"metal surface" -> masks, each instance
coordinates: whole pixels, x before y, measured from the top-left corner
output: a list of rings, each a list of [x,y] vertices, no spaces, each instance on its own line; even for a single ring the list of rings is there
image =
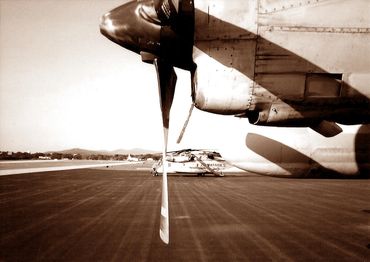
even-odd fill
[[[370,20],[368,14],[370,10],[370,3],[364,0],[354,1],[248,1],[248,5],[238,1],[228,2],[219,0],[196,2],[195,52],[194,59],[198,66],[198,83],[194,101],[199,109],[220,114],[236,114],[240,116],[245,112],[244,117],[248,117],[251,123],[262,125],[285,126],[316,126],[323,120],[349,124],[370,123],[370,91],[369,87],[370,77]],[[322,78],[320,90],[315,97],[309,96],[309,78],[313,73]],[[327,96],[328,80],[338,75],[338,91],[335,96]]]

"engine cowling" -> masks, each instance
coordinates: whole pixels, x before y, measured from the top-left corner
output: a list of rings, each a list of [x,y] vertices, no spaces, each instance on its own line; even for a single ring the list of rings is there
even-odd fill
[[[195,83],[193,87],[192,94],[195,105],[198,109],[209,112],[219,114],[225,114],[232,115],[244,113],[249,108],[251,93],[251,86],[253,83],[248,77],[231,67],[226,67],[195,47],[194,46],[193,54],[195,63],[197,64]]]

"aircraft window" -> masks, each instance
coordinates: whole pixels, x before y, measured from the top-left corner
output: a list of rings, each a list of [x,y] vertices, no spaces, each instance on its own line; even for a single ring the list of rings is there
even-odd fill
[[[157,13],[154,6],[154,4],[151,0],[151,2],[147,3],[141,5],[139,9],[139,14],[141,17],[149,22],[157,24],[160,24],[160,21],[157,15]]]
[[[342,74],[324,74],[326,73],[321,74],[317,73],[318,74],[312,73],[314,74],[307,74],[306,77],[306,87],[305,96],[308,97],[336,97],[340,96]]]

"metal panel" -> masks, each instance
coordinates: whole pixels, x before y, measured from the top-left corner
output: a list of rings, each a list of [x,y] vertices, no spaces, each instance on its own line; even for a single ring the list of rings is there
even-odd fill
[[[294,100],[299,100],[303,99],[305,90],[305,78],[306,78],[305,74],[258,74],[255,81],[260,85],[256,86],[254,94],[257,94],[263,96],[275,96],[279,97],[283,94],[285,99]],[[267,91],[263,91],[264,88]]]
[[[247,1],[249,2],[217,0],[207,1],[196,1],[195,24],[195,46],[194,59],[198,66],[197,71],[198,91],[207,94],[205,103],[213,107],[212,110],[216,110],[218,106],[222,107],[226,111],[236,111],[240,112],[248,108],[250,92],[250,87],[254,76],[255,54],[257,34],[256,11],[257,0]]]
[[[286,63],[287,68],[299,66],[294,70],[298,71],[338,73],[362,73],[367,72],[370,67],[370,1],[366,0],[342,1],[332,1],[312,0],[308,1],[294,0],[283,1],[261,0],[259,7],[260,13],[258,17],[258,34],[265,40],[259,42],[258,47],[260,52],[270,52],[271,46],[266,46],[266,41],[274,44],[274,49],[278,49],[280,54],[285,55],[284,49],[289,51],[289,58],[294,60]],[[267,68],[283,66],[275,63],[268,66]],[[285,8],[278,8],[278,6],[284,6]]]
[[[194,59],[197,65],[197,95],[202,94],[206,102],[202,103],[208,107],[203,110],[214,110],[211,112],[222,111],[226,113],[230,111],[241,113],[248,108],[251,81],[246,75],[230,66],[233,61],[233,57],[230,57],[229,53],[222,52],[217,50],[218,47],[207,46],[202,50],[194,47]],[[253,66],[249,66],[250,70],[253,70]]]
[[[294,73],[317,72],[325,72],[317,66],[301,56],[285,48],[284,43],[279,45],[280,42],[290,42],[287,38],[288,35],[285,35],[283,39],[279,41],[276,41],[276,34],[271,37],[275,42],[268,39],[262,37],[258,39],[257,46],[256,58],[255,73]],[[266,36],[263,33],[262,36]]]
[[[217,20],[213,20],[212,17],[223,20],[226,23],[232,24],[236,27],[243,29],[251,33],[256,34],[257,30],[256,17],[257,4],[257,0],[241,1],[212,0],[203,0],[201,1],[195,1],[196,15],[196,20],[195,18],[196,25],[201,25],[205,26],[209,24],[209,28],[202,28],[202,30],[212,30],[209,35],[218,36],[232,34],[233,32],[228,31],[217,23]],[[205,20],[200,20],[198,15],[196,14],[200,12],[209,15],[202,18]]]
[[[349,72],[356,73],[360,73],[367,72],[370,67],[370,33],[366,34],[362,33],[357,34],[353,33],[299,32],[276,30],[269,27],[260,27],[259,31],[260,35],[264,40],[258,41],[258,53],[262,54],[274,52],[273,54],[284,56],[285,60],[289,59],[286,64],[287,67],[293,67],[293,70],[297,71],[305,70],[314,72],[345,73]]]
[[[325,74],[308,74],[306,80],[306,86],[305,97],[339,97],[341,93],[341,78],[337,77],[337,75]]]
[[[358,28],[368,28],[370,23],[370,1],[366,0],[355,0],[351,1],[335,0],[259,0],[259,16],[258,23],[261,25],[296,26],[296,25],[304,27],[329,27]]]

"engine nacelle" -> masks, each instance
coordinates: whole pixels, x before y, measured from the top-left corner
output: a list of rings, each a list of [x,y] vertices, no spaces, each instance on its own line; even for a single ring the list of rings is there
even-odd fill
[[[250,88],[253,83],[248,77],[231,67],[225,66],[213,59],[209,56],[196,48],[194,48],[193,53],[194,59],[197,66],[195,80],[194,78],[195,83],[192,90],[193,100],[198,109],[212,113],[234,115],[244,113],[249,108],[250,98]]]
[[[255,109],[248,111],[246,111],[245,114],[239,115],[239,117],[247,117],[250,123],[252,124],[264,126],[278,126],[282,127],[297,126],[309,126],[318,121],[320,118],[322,112],[314,108],[294,108],[287,103],[286,103],[281,100],[277,99],[274,101],[266,101],[263,103],[257,104],[253,104],[257,106],[251,106]],[[252,96],[252,100],[254,101],[258,99],[256,96]]]

